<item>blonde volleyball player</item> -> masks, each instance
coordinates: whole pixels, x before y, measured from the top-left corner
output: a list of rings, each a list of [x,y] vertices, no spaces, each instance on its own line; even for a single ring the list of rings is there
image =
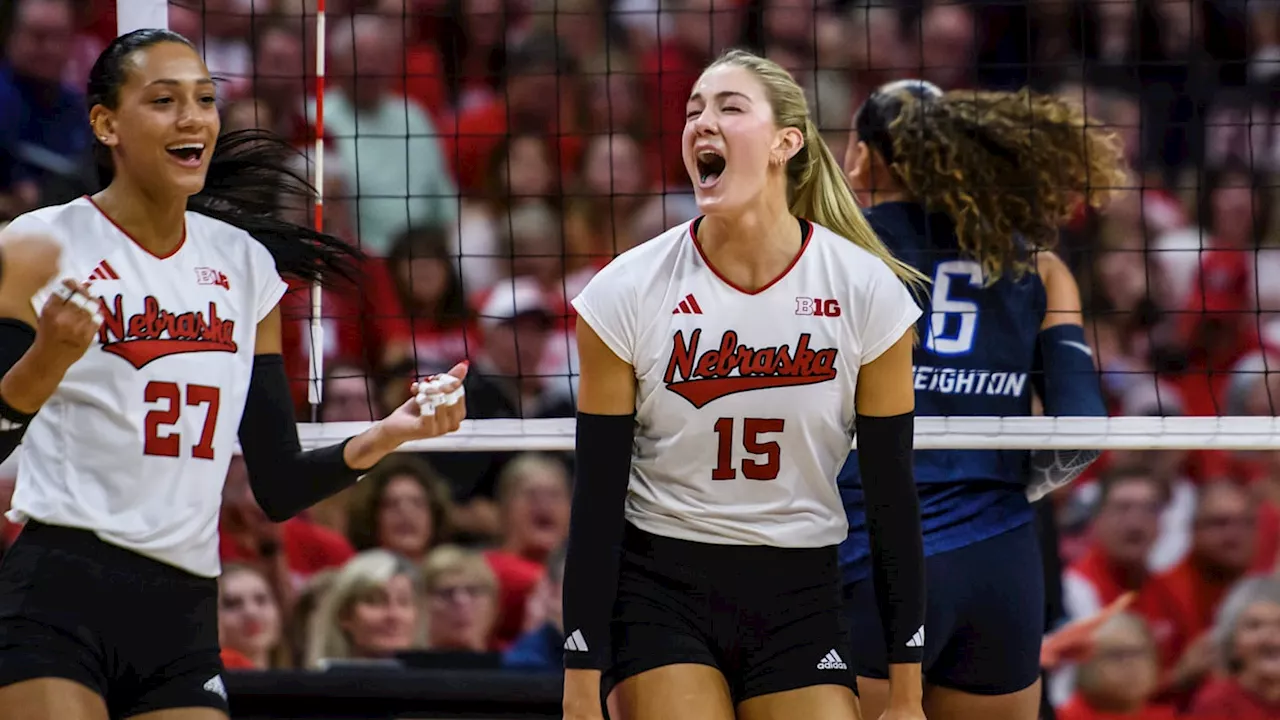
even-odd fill
[[[602,679],[614,720],[850,720],[858,717],[836,552],[848,529],[835,480],[856,427],[865,476],[887,654],[891,659],[892,700],[882,718],[922,719],[920,658],[924,601],[921,525],[911,466],[913,432],[912,327],[921,313],[904,281],[919,282],[919,275],[892,257],[862,219],[838,165],[809,118],[802,90],[782,68],[753,55],[735,50],[713,63],[696,82],[688,103],[682,150],[703,216],[619,256],[575,299],[581,367],[575,492],[564,589],[565,656],[564,709],[567,720],[600,719]]]
[[[288,147],[259,134],[220,137],[214,83],[189,41],[165,30],[142,30],[115,39],[101,55],[89,75],[90,122],[113,180],[97,195],[18,217],[5,234],[53,238],[61,248],[60,284],[0,308],[0,456],[24,442],[11,518],[27,524],[0,567],[0,717],[4,720],[216,720],[228,717],[217,638],[217,525],[222,484],[238,436],[256,497],[269,517],[279,521],[354,483],[362,472],[404,442],[456,430],[465,412],[457,388],[466,368],[459,366],[366,431],[336,446],[301,452],[282,362],[278,301],[286,290],[280,272],[308,279],[343,271],[352,253],[340,240],[274,219],[274,210],[289,194],[306,196],[305,182],[287,172]]]

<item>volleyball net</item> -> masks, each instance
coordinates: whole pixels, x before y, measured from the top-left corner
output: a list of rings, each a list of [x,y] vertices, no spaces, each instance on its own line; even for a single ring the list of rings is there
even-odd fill
[[[1131,186],[1106,211],[1083,211],[1063,227],[1059,251],[1081,285],[1087,329],[1114,417],[1107,418],[919,418],[918,448],[1270,449],[1278,446],[1280,296],[1280,236],[1273,178],[1280,160],[1279,63],[1268,60],[1272,45],[1255,27],[1276,25],[1276,9],[1260,2],[1224,5],[1213,13],[1194,3],[1001,4],[944,2],[908,5],[804,0],[457,0],[173,0],[167,9],[170,28],[197,39],[221,85],[224,128],[265,127],[293,139],[307,160],[304,168],[322,194],[298,219],[350,239],[369,253],[364,281],[358,287],[296,288],[286,301],[285,347],[307,446],[339,439],[395,407],[413,376],[443,371],[465,357],[487,383],[468,399],[475,418],[457,434],[405,449],[495,451],[572,449],[575,376],[572,298],[612,256],[698,214],[679,153],[685,96],[706,60],[728,47],[747,47],[777,61],[796,76],[808,96],[813,118],[838,158],[844,155],[853,111],[874,87],[896,78],[923,77],[946,89],[1031,89],[1070,96],[1121,138],[1134,169]],[[917,371],[916,383],[1000,394],[1027,379]],[[938,330],[960,343],[975,317],[963,295],[940,296],[935,286],[927,311],[946,318]],[[121,24],[152,19],[163,2],[122,0]]]

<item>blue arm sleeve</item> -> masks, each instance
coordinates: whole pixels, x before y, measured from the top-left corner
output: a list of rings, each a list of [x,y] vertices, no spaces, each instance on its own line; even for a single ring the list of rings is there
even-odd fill
[[[1036,352],[1033,384],[1042,401],[1046,416],[1089,417],[1105,417],[1107,413],[1100,389],[1099,376],[1093,361],[1093,353],[1086,341],[1082,326],[1065,323],[1046,329],[1039,334]],[[1100,454],[1096,449],[1077,450],[1040,450],[1032,453],[1031,462],[1032,475],[1027,490],[1027,497],[1033,502],[1077,478]]]

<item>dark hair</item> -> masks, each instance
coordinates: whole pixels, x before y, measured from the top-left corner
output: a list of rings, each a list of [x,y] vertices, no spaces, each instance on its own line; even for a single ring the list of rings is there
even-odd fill
[[[449,485],[425,459],[407,453],[396,453],[386,457],[367,472],[356,488],[348,508],[348,534],[354,548],[358,551],[378,548],[378,517],[380,504],[386,489],[394,479],[405,476],[410,477],[424,490],[428,503],[428,512],[431,522],[431,537],[428,551],[448,540],[452,534],[451,516],[453,505]]]
[[[393,243],[387,258],[387,264],[392,274],[392,282],[403,307],[411,323],[416,319],[427,319],[443,327],[451,327],[464,324],[469,313],[459,268],[450,257],[448,231],[441,225],[417,225],[403,231]],[[422,318],[418,316],[416,302],[408,285],[402,277],[400,266],[418,259],[427,259],[442,262],[447,270],[447,287],[436,308],[434,317]]]
[[[1034,269],[1034,251],[1054,248],[1061,225],[1074,216],[1082,201],[1095,208],[1104,206],[1125,184],[1127,169],[1120,141],[1086,116],[1082,108],[1064,99],[1023,90],[1016,92],[959,91],[942,94],[936,87],[919,81],[903,81],[879,88],[857,112],[854,123],[859,139],[880,155],[908,192],[929,211],[945,213],[953,221],[960,248],[980,263],[987,278],[993,283],[1009,271],[1015,276]]]
[[[308,207],[317,194],[313,186],[291,166],[302,154],[274,134],[255,129],[224,133],[217,141],[202,191],[188,199],[187,210],[228,223],[250,234],[272,254],[280,274],[307,281],[342,279],[353,281],[359,277],[358,262],[364,257],[356,247],[338,237],[279,219],[280,212]],[[127,79],[129,58],[136,52],[165,43],[176,43],[195,49],[194,45],[182,35],[163,29],[142,29],[115,38],[99,56],[90,72],[86,95],[89,110],[98,105],[113,109],[119,106],[119,90]],[[95,138],[94,152],[102,188],[110,184],[114,176],[114,165],[110,150]]]

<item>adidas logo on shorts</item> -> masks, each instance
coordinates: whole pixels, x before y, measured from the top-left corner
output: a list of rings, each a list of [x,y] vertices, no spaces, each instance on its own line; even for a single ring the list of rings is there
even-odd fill
[[[203,690],[217,695],[225,700],[227,699],[227,693],[222,679],[220,675],[215,675],[203,684]]]
[[[816,666],[820,670],[847,670],[848,667],[835,650],[832,648]]]

